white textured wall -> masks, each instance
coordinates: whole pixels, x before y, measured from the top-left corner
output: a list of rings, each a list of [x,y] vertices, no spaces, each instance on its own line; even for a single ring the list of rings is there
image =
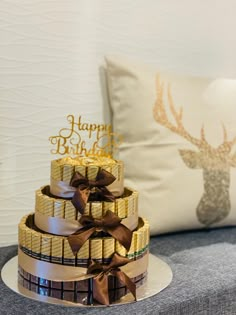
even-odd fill
[[[128,0],[5,0],[0,2],[0,246],[17,242],[17,224],[23,215],[34,210],[34,191],[49,181],[50,160],[54,157],[49,154],[50,146],[47,139],[65,125],[65,117],[68,113],[81,114],[89,121],[101,122],[109,114],[103,110],[107,105],[102,96],[100,67],[103,63],[104,54],[123,54],[159,66],[163,69],[197,75],[212,76],[236,77],[236,42],[235,38],[236,20],[236,0]]]

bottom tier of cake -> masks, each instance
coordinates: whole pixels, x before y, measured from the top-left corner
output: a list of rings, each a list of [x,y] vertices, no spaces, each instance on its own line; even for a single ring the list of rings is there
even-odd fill
[[[135,299],[136,295],[136,288],[142,284],[145,280],[148,266],[149,225],[145,219],[139,218],[139,223],[137,228],[132,234],[130,250],[128,251],[116,240],[106,233],[100,232],[96,233],[86,241],[77,254],[73,253],[68,241],[68,237],[48,234],[38,229],[34,223],[34,215],[30,214],[22,219],[19,225],[19,240],[18,259],[19,283],[24,287],[39,294],[49,296],[55,298],[88,305],[98,302],[102,304],[108,305],[119,299],[129,291]]]
[[[61,282],[49,281],[49,280],[33,276],[25,271],[19,266],[18,273],[18,283],[23,287],[39,295],[44,296],[50,297],[56,299],[62,300],[85,305],[92,305],[97,303],[93,297],[93,283],[92,279],[88,279],[80,281]],[[109,297],[109,303],[111,304],[117,301],[127,294],[129,291],[126,286],[115,277],[113,276],[109,276],[108,283],[109,289],[108,293]],[[131,279],[138,289],[146,280],[147,272],[146,272],[136,277]]]

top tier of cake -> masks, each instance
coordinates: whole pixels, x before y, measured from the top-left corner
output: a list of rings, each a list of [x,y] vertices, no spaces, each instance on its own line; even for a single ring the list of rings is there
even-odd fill
[[[124,169],[122,161],[111,159],[113,158],[90,156],[92,157],[66,157],[61,159],[53,160],[51,163],[51,178],[50,191],[52,195],[59,197],[65,198],[69,198],[73,196],[73,192],[68,191],[67,187],[70,185],[70,182],[74,173],[78,172],[89,180],[96,180],[97,175],[99,170],[102,169],[112,174],[116,178],[114,182],[107,187],[116,198],[122,195],[124,191]],[[64,192],[65,188],[67,190],[66,195]]]

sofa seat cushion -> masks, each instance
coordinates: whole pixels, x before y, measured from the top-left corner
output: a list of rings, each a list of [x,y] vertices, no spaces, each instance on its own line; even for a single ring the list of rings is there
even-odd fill
[[[173,280],[169,287],[153,297],[134,303],[112,307],[112,315],[130,314],[183,315],[221,315],[236,314],[236,228],[230,228],[224,228],[172,234],[155,237],[151,237],[150,249],[151,253],[158,256],[164,260],[171,266],[173,273]],[[58,306],[39,302],[25,298],[13,292],[1,281],[0,286],[0,315],[20,314],[37,315],[41,314],[62,315],[66,314],[71,315],[78,314],[105,315],[111,314],[111,308],[81,308]],[[0,269],[12,257],[17,254],[17,247],[14,246],[0,248]]]

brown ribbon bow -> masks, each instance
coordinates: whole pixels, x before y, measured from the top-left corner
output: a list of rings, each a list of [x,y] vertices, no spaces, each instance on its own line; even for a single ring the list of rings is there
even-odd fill
[[[128,251],[131,245],[132,237],[132,232],[126,226],[121,223],[121,219],[115,214],[111,211],[109,209],[101,219],[92,218],[94,217],[87,215],[82,215],[79,221],[84,227],[68,237],[68,241],[75,256],[79,250],[89,237],[97,230],[101,230],[108,233],[121,243]]]
[[[116,253],[114,253],[111,261],[109,265],[102,265],[92,260],[89,265],[87,272],[89,274],[97,274],[93,279],[93,297],[100,303],[105,305],[109,305],[108,284],[108,275],[116,276],[129,290],[136,300],[136,286],[128,276],[122,271],[121,271],[119,267],[123,266],[130,262],[129,259],[121,256]]]
[[[75,172],[70,182],[70,186],[77,188],[71,201],[75,208],[82,214],[84,213],[85,207],[91,192],[91,200],[102,201],[114,201],[115,197],[105,186],[109,185],[115,181],[116,177],[109,172],[103,169],[99,169],[95,180],[90,180],[79,172]],[[90,191],[95,187],[95,192]]]

